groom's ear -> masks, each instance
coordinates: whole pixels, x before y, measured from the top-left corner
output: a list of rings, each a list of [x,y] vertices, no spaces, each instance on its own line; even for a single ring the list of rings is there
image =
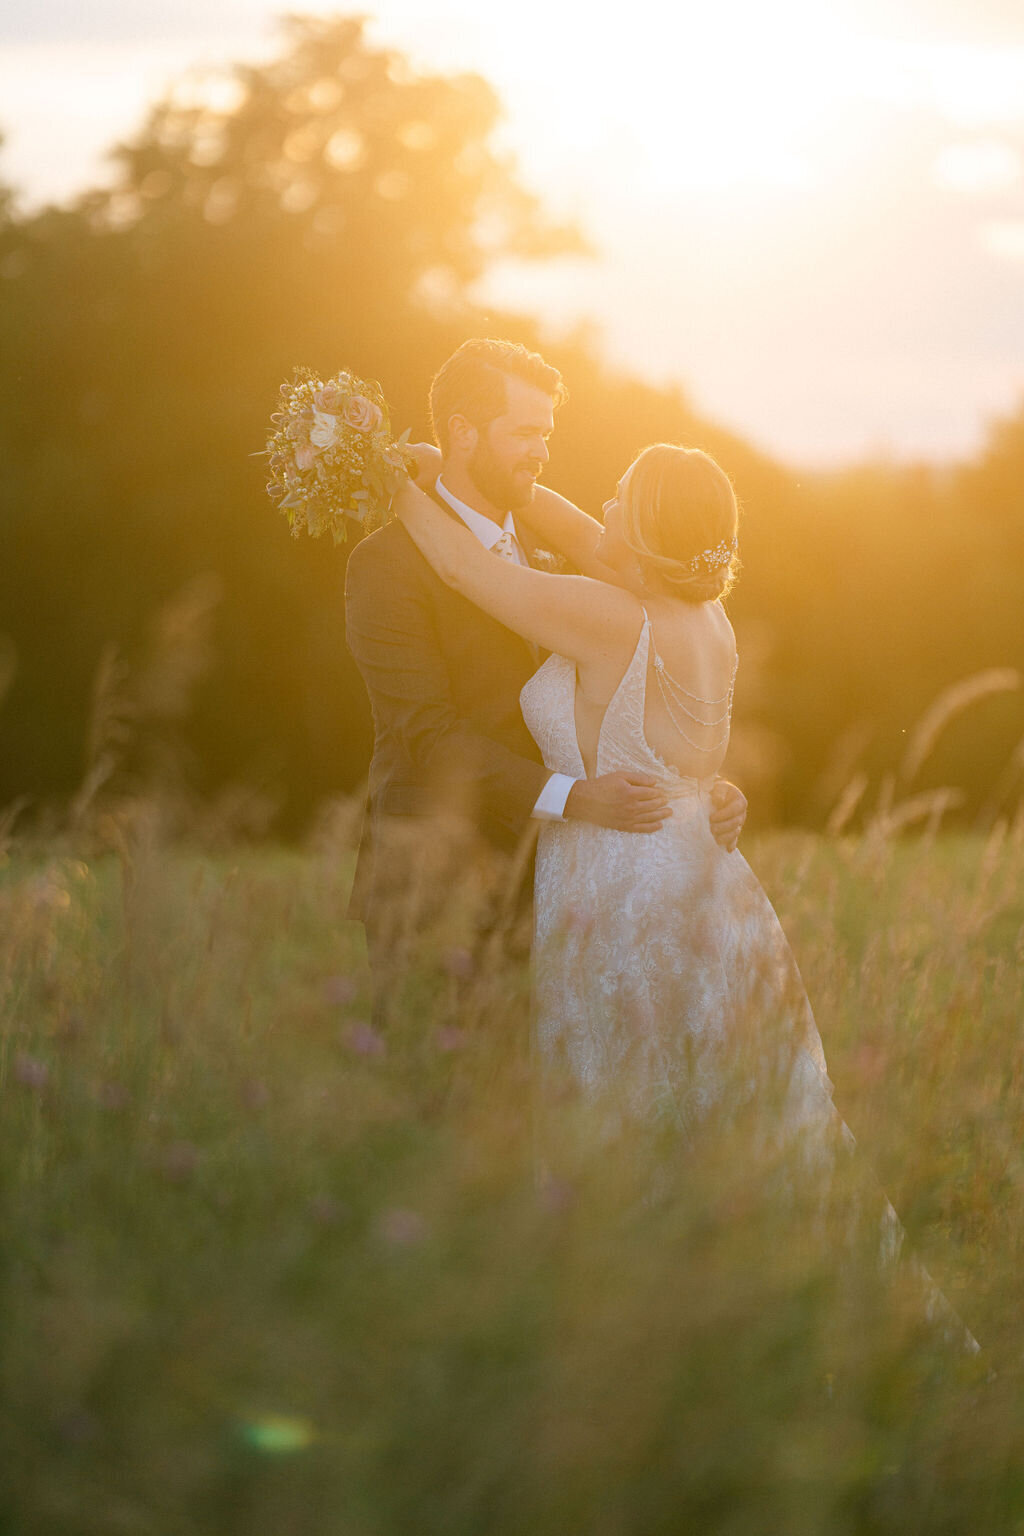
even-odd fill
[[[478,429],[466,416],[460,413],[454,413],[448,419],[448,436],[450,447],[460,454],[472,453],[476,447],[479,435]]]

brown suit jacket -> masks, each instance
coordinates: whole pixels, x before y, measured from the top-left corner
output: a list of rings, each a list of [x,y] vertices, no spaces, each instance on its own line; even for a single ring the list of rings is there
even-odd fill
[[[366,923],[368,935],[376,928],[376,904],[385,899],[379,866],[388,826],[394,818],[417,818],[427,832],[443,836],[446,816],[467,817],[491,847],[511,855],[535,838],[531,810],[548,776],[520,712],[519,691],[538,666],[533,647],[443,583],[397,520],[363,540],[353,551],[348,564],[345,596],[347,641],[366,685],[373,716],[375,735],[366,809],[349,915]],[[515,859],[520,901],[528,901],[532,887],[532,862]]]

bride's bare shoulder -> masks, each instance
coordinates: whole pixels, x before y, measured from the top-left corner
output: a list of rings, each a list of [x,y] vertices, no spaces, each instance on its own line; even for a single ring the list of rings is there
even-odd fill
[[[630,633],[634,641],[643,621],[645,610],[639,598],[625,587],[590,576],[568,578],[586,585],[592,601],[600,604],[609,621],[625,634]]]
[[[670,659],[674,649],[679,659],[698,656],[715,665],[734,665],[737,657],[736,637],[730,620],[719,599],[695,604],[675,599],[659,613],[651,611],[650,616],[666,657]]]
[[[735,631],[721,599],[715,599],[706,606],[713,611],[714,620],[723,636],[730,642],[734,652],[737,646]]]

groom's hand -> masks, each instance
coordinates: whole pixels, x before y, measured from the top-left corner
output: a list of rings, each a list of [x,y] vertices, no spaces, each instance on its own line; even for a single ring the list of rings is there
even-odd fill
[[[640,773],[614,772],[591,779],[578,779],[569,792],[564,814],[567,818],[578,819],[603,827],[625,832],[648,833],[657,831],[672,812],[666,797],[653,776]]]
[[[712,809],[710,813],[710,827],[716,841],[727,851],[734,851],[746,819],[748,804],[746,797],[735,785],[721,779],[716,781],[711,791]]]

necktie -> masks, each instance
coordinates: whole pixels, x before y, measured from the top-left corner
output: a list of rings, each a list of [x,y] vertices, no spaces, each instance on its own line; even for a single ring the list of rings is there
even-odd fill
[[[500,558],[519,564],[521,552],[515,536],[510,531],[504,531],[492,547],[490,551]],[[537,643],[523,637],[530,651],[535,665],[539,662],[540,655]],[[522,564],[527,565],[526,559],[522,559]]]
[[[491,552],[495,554],[500,558],[518,563],[518,546],[514,535],[508,531],[504,531],[496,542],[491,547]]]

